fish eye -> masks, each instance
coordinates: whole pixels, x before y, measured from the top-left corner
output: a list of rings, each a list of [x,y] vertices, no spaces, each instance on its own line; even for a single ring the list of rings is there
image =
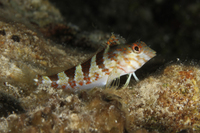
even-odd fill
[[[136,46],[134,48],[135,51],[139,52],[139,48],[140,47]]]
[[[140,47],[136,44],[135,43],[132,47],[132,50],[137,53],[140,53]]]

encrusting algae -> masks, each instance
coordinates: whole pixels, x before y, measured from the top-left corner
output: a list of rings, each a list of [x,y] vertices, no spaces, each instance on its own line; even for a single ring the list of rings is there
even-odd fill
[[[87,91],[84,90],[78,93],[70,92],[66,92],[62,89],[58,90],[52,87],[42,86],[37,87],[32,85],[27,85],[20,80],[22,79],[16,80],[18,73],[11,73],[16,68],[23,74],[29,70],[36,68],[34,64],[40,63],[40,60],[46,60],[60,51],[59,47],[43,44],[43,47],[40,46],[41,42],[46,42],[42,39],[38,38],[36,42],[31,44],[23,42],[25,36],[21,35],[24,31],[15,30],[16,26],[1,22],[1,27],[2,35],[0,35],[4,43],[1,46],[2,55],[0,59],[2,70],[1,74],[3,78],[1,86],[2,96],[4,92],[6,96],[8,94],[7,98],[12,97],[18,101],[17,103],[19,107],[15,106],[12,114],[7,114],[6,118],[2,117],[0,120],[0,132],[35,132],[39,131],[50,132],[120,132],[137,132],[141,131],[148,132],[145,130],[164,132],[176,132],[189,129],[190,130],[199,131],[199,92],[200,78],[199,67],[194,65],[188,66],[180,64],[173,64],[166,67],[162,73],[156,76],[150,76],[139,82],[135,85],[129,85],[128,87],[121,89],[104,89],[98,88]],[[44,49],[49,49],[54,50],[54,53],[45,53],[43,59],[34,58],[33,54],[39,54]],[[34,46],[38,49],[31,55],[28,54],[33,50],[31,46]],[[15,52],[20,47],[26,48],[20,53]],[[47,66],[43,64],[44,65],[39,65],[39,69],[34,70],[40,72],[40,68]],[[22,65],[14,65],[21,59]],[[19,39],[10,36],[15,35],[17,32]],[[36,33],[29,31],[26,33],[33,34],[37,37]],[[18,81],[19,85],[14,82],[9,82],[13,80]],[[64,57],[65,54],[64,50],[60,56]],[[25,29],[27,28],[17,23],[18,27],[21,26]],[[32,37],[26,37],[26,42]],[[27,55],[20,59],[22,54]],[[4,67],[8,65],[13,67]],[[52,61],[52,65],[56,62]],[[7,29],[3,27],[6,25]],[[65,59],[61,58],[60,61]]]
[[[63,91],[57,91],[53,88],[54,92],[50,91],[51,87],[45,89],[41,87],[39,87],[36,95],[46,94],[46,99],[38,97],[37,101],[40,101],[35,108],[25,113],[17,115],[17,114],[10,115],[6,118],[1,120],[0,125],[4,125],[3,131],[9,130],[13,132],[35,132],[39,131],[50,132],[107,132],[120,133],[125,131],[128,132],[142,132],[155,131],[165,133],[183,131],[199,132],[199,108],[200,107],[199,100],[199,68],[194,66],[187,66],[180,64],[173,64],[168,66],[167,66],[161,74],[156,76],[150,76],[142,81],[135,85],[130,85],[129,87],[117,90],[113,89],[101,89],[97,88],[89,91],[82,91],[78,93],[70,93]],[[7,126],[5,126],[7,122]]]
[[[199,91],[200,85],[200,72],[199,67],[191,66],[186,66],[182,64],[173,64],[166,67],[163,73],[158,76],[151,76],[145,79],[134,86],[130,86],[130,87],[123,90],[117,90],[110,92],[120,97],[120,100],[124,108],[123,108],[126,113],[126,129],[130,132],[136,129],[144,128],[152,131],[157,130],[161,132],[175,132],[190,128],[195,131],[200,131],[200,112],[199,114],[200,105],[199,101],[200,99],[200,95]]]
[[[86,34],[75,30],[71,30],[70,26],[59,22],[63,20],[59,12],[54,15],[48,15],[49,11],[39,8],[38,9],[48,13],[42,13],[42,18],[38,18],[41,14],[41,12],[34,13],[32,19],[36,18],[38,20],[31,20],[35,25],[31,29],[38,29],[41,33],[34,31],[22,24],[14,21],[11,24],[0,20],[0,70],[0,111],[1,115],[0,122],[0,132],[5,133],[23,133],[42,132],[46,133],[51,132],[88,132],[103,133],[107,132],[114,133],[138,133],[159,132],[163,133],[176,132],[200,132],[200,109],[199,98],[200,78],[199,67],[195,65],[172,64],[167,66],[162,73],[147,77],[136,84],[132,84],[133,79],[127,87],[115,89],[108,88],[104,89],[100,88],[96,88],[89,90],[82,90],[79,92],[70,92],[60,89],[59,90],[48,86],[34,86],[30,82],[34,81],[29,77],[34,77],[36,72],[42,75],[49,75],[54,74],[76,65],[78,62],[82,62],[87,59],[92,54],[76,48],[82,46],[89,48],[93,47],[96,50],[100,45],[100,40],[105,42],[108,37],[106,33],[101,32],[97,32]],[[32,6],[26,2],[19,1],[13,1],[15,6],[19,2],[20,12],[16,11],[17,8],[9,7],[9,1],[0,2],[2,14],[6,16],[10,10],[19,14],[13,16],[20,20],[20,16],[24,19],[32,13]],[[71,43],[69,47],[58,45],[53,42],[62,41],[66,42]],[[47,1],[30,1],[31,2],[39,2],[33,7],[38,7],[46,4],[39,4]],[[56,23],[49,22],[58,16]],[[21,9],[27,9],[27,12]],[[59,38],[56,38],[60,32]],[[44,19],[47,15],[47,20]]]

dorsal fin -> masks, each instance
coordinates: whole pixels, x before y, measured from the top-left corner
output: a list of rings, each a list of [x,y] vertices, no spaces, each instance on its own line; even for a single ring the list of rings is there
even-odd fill
[[[124,44],[125,44],[126,40],[122,37],[119,35],[117,35],[113,33],[111,33],[111,35],[107,42],[106,41],[107,46],[119,45]]]
[[[110,46],[118,45],[125,44],[126,40],[122,37],[119,35],[117,35],[113,33],[111,33],[111,35],[107,42],[102,45],[105,49],[109,50]]]
[[[121,44],[120,43],[119,38],[117,37],[112,33],[111,37],[109,39],[106,44],[110,46],[117,45]]]

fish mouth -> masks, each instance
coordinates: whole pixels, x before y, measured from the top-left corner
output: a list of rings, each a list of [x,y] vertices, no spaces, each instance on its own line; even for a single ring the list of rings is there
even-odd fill
[[[153,50],[149,48],[145,53],[148,57],[149,56],[150,59],[156,56],[156,51]]]
[[[156,56],[156,52],[154,51],[150,53],[149,54],[150,58],[152,58]]]

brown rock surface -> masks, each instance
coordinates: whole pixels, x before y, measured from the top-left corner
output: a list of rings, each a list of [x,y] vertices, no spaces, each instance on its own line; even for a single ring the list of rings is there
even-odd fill
[[[194,64],[188,66],[181,64],[172,64],[166,67],[163,72],[153,76],[148,77],[136,84],[131,83],[127,88],[121,89],[108,89],[97,88],[90,90],[77,92],[73,92],[44,86],[37,86],[33,85],[33,79],[36,74],[48,75],[56,73],[69,68],[87,59],[103,44],[109,35],[101,31],[87,32],[81,32],[77,26],[63,22],[63,19],[58,10],[46,0],[31,0],[25,1],[17,0],[15,1],[0,1],[0,21],[0,102],[0,132],[25,132],[99,132],[109,132],[113,133],[130,132],[140,133],[155,132],[198,132],[200,123],[199,116],[199,84],[199,67]],[[64,43],[64,45],[58,45],[58,43]]]
[[[199,90],[199,74],[199,67],[193,66],[189,66],[181,64],[173,64],[166,67],[163,73],[157,76],[151,76],[145,79],[137,84],[125,89],[121,90],[117,90],[109,92],[116,95],[121,98],[121,102],[125,110],[126,114],[126,129],[131,132],[131,131],[142,127],[146,129],[153,130],[157,130],[163,132],[176,132],[185,129],[190,128],[195,130],[199,130],[200,119],[199,114],[200,103],[199,102],[200,95]]]

